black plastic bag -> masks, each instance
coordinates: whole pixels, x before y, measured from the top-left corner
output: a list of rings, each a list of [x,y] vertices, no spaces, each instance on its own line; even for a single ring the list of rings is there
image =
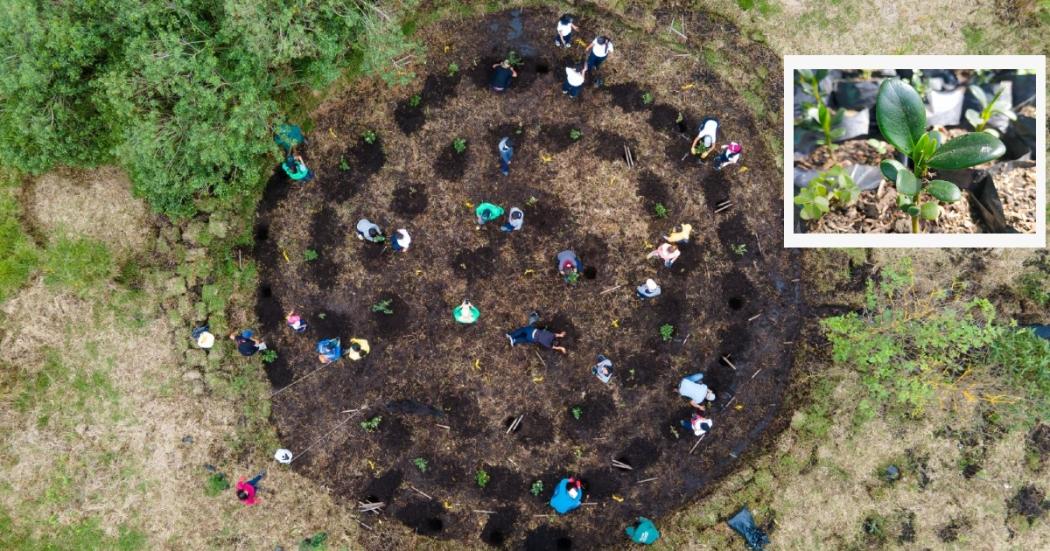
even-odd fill
[[[840,81],[835,84],[834,97],[837,106],[853,110],[859,110],[871,108],[876,104],[877,96],[880,83],[875,80],[859,80],[855,81]]]
[[[755,524],[754,519],[749,509],[745,506],[740,511],[727,521],[727,524],[744,538],[749,548],[753,551],[761,551],[764,547],[770,543],[768,536]]]

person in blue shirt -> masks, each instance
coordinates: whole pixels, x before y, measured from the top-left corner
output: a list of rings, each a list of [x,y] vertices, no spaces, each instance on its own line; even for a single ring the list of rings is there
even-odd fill
[[[644,517],[639,517],[634,523],[627,527],[625,531],[628,536],[634,543],[638,543],[646,545],[650,545],[659,539],[660,535],[659,531],[651,520]]]
[[[582,482],[572,477],[561,480],[556,487],[549,504],[559,515],[564,515],[579,507],[582,503],[584,491]]]
[[[336,338],[320,340],[317,345],[318,359],[323,364],[327,364],[340,359],[342,355],[340,339]]]
[[[491,80],[491,87],[493,91],[502,92],[508,89],[512,82],[512,78],[516,78],[518,75],[508,59],[501,62],[493,65],[492,67],[494,70]]]
[[[509,137],[503,137],[498,144],[498,149],[500,160],[500,172],[505,176],[509,175],[509,167],[514,153],[513,144]]]

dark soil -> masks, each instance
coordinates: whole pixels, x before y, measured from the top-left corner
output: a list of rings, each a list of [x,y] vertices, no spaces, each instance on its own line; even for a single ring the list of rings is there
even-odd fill
[[[598,130],[595,134],[595,139],[592,141],[593,145],[592,149],[595,156],[600,159],[611,162],[618,161],[626,163],[624,145],[626,143],[633,155],[637,156],[639,152],[637,140],[626,138],[619,134],[604,130]]]
[[[409,218],[413,218],[421,214],[427,209],[428,203],[428,197],[425,184],[419,184],[409,183],[399,187],[394,190],[390,208],[392,211],[405,216]]]
[[[1044,515],[1050,508],[1050,501],[1047,501],[1043,491],[1032,484],[1028,484],[1020,489],[1007,503],[1008,510],[1013,514],[1020,515],[1027,519],[1030,523]]]
[[[656,131],[669,134],[680,134],[686,132],[680,128],[678,118],[681,112],[674,107],[666,104],[656,104],[651,107],[649,122],[650,126]]]
[[[1027,440],[1027,444],[1034,452],[1038,454],[1041,460],[1045,462],[1050,454],[1050,425],[1044,424],[1038,424],[1029,435]]]
[[[415,106],[412,105],[412,97],[403,100],[398,103],[394,112],[394,118],[397,126],[401,132],[407,135],[412,135],[423,127],[426,121],[426,113],[421,103]]]
[[[969,528],[969,523],[964,519],[956,518],[951,520],[948,524],[939,529],[937,533],[938,537],[942,542],[949,543],[957,541],[962,532]]]
[[[503,547],[511,537],[515,530],[517,522],[519,521],[519,510],[511,508],[500,508],[494,515],[489,515],[488,520],[482,530],[480,538],[485,543],[494,547]]]
[[[603,89],[611,94],[613,104],[628,113],[644,110],[647,106],[643,100],[644,91],[640,89],[637,83],[633,82],[628,82],[609,85]]]
[[[559,153],[578,143],[585,141],[590,141],[586,133],[578,126],[563,124],[554,124],[541,127],[540,132],[540,139],[543,144],[544,149],[551,153]],[[576,140],[572,139],[572,130],[578,130],[583,134]]]
[[[452,145],[446,146],[435,160],[433,167],[434,172],[443,179],[451,181],[456,181],[461,180],[466,170],[469,160],[472,155],[470,144],[468,144],[467,149],[462,152],[456,152]]]

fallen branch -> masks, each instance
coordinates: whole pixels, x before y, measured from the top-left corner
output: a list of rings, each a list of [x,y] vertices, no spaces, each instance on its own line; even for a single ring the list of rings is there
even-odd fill
[[[761,311],[760,313],[748,318],[748,322],[750,322],[756,319],[762,315]]]
[[[480,514],[496,514],[496,512],[495,511],[481,510],[473,510],[472,512]]]
[[[759,368],[751,377],[751,379],[754,379],[762,370],[762,368]]]
[[[356,518],[352,517],[355,522],[372,532],[373,528],[360,520]]]
[[[545,369],[547,368],[547,364],[546,363],[537,351],[533,351],[537,358],[538,358]]]
[[[435,425],[446,430],[450,430],[450,426],[446,425],[438,424]]]
[[[412,485],[409,485],[409,488],[424,497],[425,497],[430,500],[434,499],[429,495],[423,492],[417,488]]]
[[[613,287],[604,290],[600,292],[600,296],[603,295],[607,294],[620,288],[624,286],[624,284],[620,284]]]
[[[387,505],[383,502],[359,502],[359,512],[372,512],[377,515],[379,514],[379,509],[381,509]]]

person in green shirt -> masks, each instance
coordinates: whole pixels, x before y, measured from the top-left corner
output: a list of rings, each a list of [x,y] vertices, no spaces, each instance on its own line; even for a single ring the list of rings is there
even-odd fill
[[[488,202],[484,202],[477,206],[475,213],[477,217],[477,225],[480,227],[486,223],[500,218],[504,213],[504,209],[497,205]]]
[[[462,324],[467,325],[475,323],[480,318],[480,313],[479,309],[471,304],[470,301],[465,299],[460,305],[453,309],[453,316],[456,322]]]
[[[634,543],[638,543],[646,545],[650,545],[659,539],[660,533],[652,521],[644,517],[638,517],[637,521],[633,524],[627,527],[625,531],[626,533]]]
[[[313,174],[309,169],[300,155],[297,154],[293,155],[289,155],[282,164],[282,167],[286,173],[293,181],[300,182],[307,182],[313,178]]]

